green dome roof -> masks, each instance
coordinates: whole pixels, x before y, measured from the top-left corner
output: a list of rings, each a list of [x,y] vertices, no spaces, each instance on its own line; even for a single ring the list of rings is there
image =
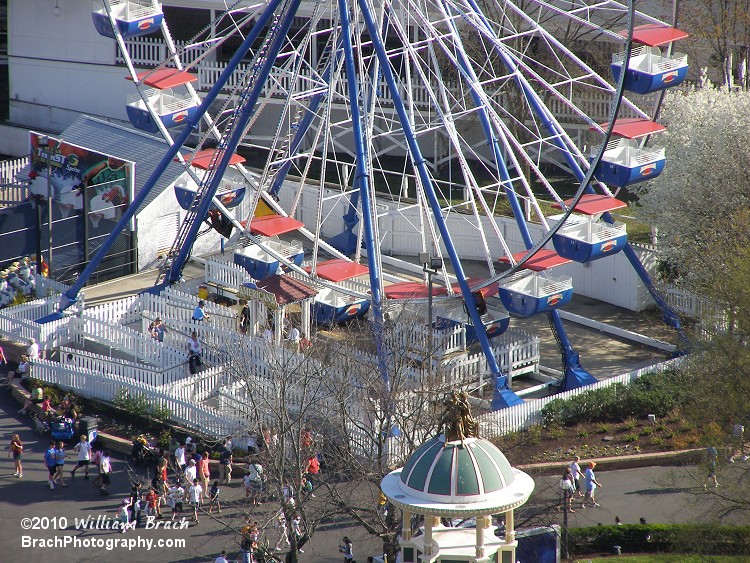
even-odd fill
[[[489,441],[478,438],[468,438],[463,441],[444,442],[445,438],[441,435],[430,440],[421,446],[410,458],[400,473],[400,487],[402,491],[413,497],[444,503],[474,503],[487,501],[488,497],[512,485],[518,472],[514,470],[502,452]]]

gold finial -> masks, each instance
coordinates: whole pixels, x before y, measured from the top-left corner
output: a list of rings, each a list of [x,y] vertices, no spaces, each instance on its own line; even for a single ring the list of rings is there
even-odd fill
[[[468,396],[466,392],[453,390],[442,402],[444,409],[440,420],[439,427],[440,431],[444,432],[446,443],[459,440],[463,443],[464,439],[466,438],[479,436],[479,426],[477,421],[473,418],[468,400]]]

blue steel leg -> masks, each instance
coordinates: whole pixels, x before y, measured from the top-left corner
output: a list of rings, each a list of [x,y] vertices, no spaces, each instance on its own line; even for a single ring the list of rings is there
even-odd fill
[[[364,235],[364,240],[366,247],[370,280],[371,298],[374,321],[373,330],[381,375],[388,390],[389,384],[386,352],[383,343],[384,322],[383,318],[381,288],[381,273],[376,258],[379,248],[375,235],[369,185],[369,164],[367,158],[359,99],[359,88],[355,69],[348,8],[346,0],[338,0],[341,23],[344,55],[351,110],[352,125],[356,156],[356,167],[354,183],[359,192],[362,206]]]
[[[452,264],[471,319],[491,373],[495,377],[499,377],[501,373],[479,314],[459,258],[445,221],[424,159],[409,120],[407,112],[399,93],[396,81],[390,66],[382,39],[373,17],[365,0],[358,0],[361,11],[387,84],[407,142],[414,167],[416,168],[436,222]],[[521,399],[507,388],[499,397],[494,397],[493,402],[498,408],[523,403]]]

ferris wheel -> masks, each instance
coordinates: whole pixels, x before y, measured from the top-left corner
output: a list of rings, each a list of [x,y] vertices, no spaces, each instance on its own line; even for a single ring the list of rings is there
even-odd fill
[[[185,158],[184,206],[190,211],[174,245],[164,279],[174,279],[189,253],[198,226],[210,210],[219,210],[243,232],[234,256],[257,280],[283,271],[315,280],[321,287],[321,318],[334,322],[372,310],[377,337],[390,304],[435,302],[444,320],[467,324],[497,378],[494,408],[520,403],[494,360],[491,339],[507,328],[511,317],[547,314],[562,351],[566,390],[596,381],[582,368],[557,311],[573,297],[572,278],[554,275],[554,268],[571,261],[586,262],[624,251],[670,322],[679,331],[679,321],[659,296],[627,239],[626,227],[610,215],[627,204],[615,196],[627,185],[656,177],[665,166],[665,153],[645,142],[665,128],[653,120],[662,92],[686,79],[688,59],[671,48],[686,33],[623,2],[594,0],[394,0],[226,2],[225,10],[193,37],[177,46],[157,0],[100,0],[93,13],[98,32],[117,39],[138,91],[127,107],[134,126],[164,135],[176,153],[190,137],[196,150]],[[171,56],[154,67],[138,73],[130,61],[128,40],[160,29]],[[436,285],[386,272],[385,263],[399,267],[398,257],[420,255],[424,270],[442,280]],[[197,74],[207,76],[206,61],[221,69],[207,94],[192,86]],[[239,144],[260,159],[247,169],[235,153]],[[579,187],[562,194],[553,178],[568,174]],[[235,217],[226,208],[244,198],[248,217]]]

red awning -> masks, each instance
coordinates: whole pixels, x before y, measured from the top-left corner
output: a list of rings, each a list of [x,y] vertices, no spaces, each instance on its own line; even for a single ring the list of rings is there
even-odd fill
[[[195,153],[190,164],[195,167],[203,170],[207,170],[211,164],[213,156],[216,151],[215,149],[207,149]],[[245,158],[237,154],[233,154],[230,160],[230,165],[239,164],[245,162]],[[216,161],[217,165],[221,159],[221,155],[218,155]]]
[[[634,118],[623,118],[615,121],[615,125],[613,131],[613,135],[616,135],[631,139],[647,136],[653,134],[662,132],[666,130],[666,126],[660,124],[646,119]],[[609,127],[609,123],[604,123],[599,126],[605,130]]]
[[[528,261],[524,264],[523,269],[526,269],[539,272],[561,265],[572,262],[572,260],[559,256],[554,250],[541,249]],[[513,254],[513,259],[518,263],[527,253],[526,251]],[[499,260],[510,264],[510,261],[507,257],[504,257]]]
[[[318,292],[300,280],[283,275],[274,275],[261,281],[256,282],[257,287],[275,295],[277,304],[281,306],[298,302],[311,297],[315,296]]]
[[[396,300],[400,299],[419,298],[427,298],[429,294],[427,284],[420,282],[398,282],[385,287],[384,291],[387,298]],[[447,295],[447,287],[433,285],[432,296],[442,296]]]
[[[639,43],[649,46],[656,47],[675,41],[689,37],[689,34],[676,28],[659,24],[652,23],[638,26],[633,29],[633,41]],[[617,32],[624,37],[628,36],[627,30]]]
[[[291,217],[283,217],[276,214],[253,218],[250,223],[250,230],[253,234],[267,236],[275,236],[294,231],[305,225],[303,223]]]
[[[145,71],[137,74],[138,80],[151,87],[162,90],[186,84],[192,82],[197,81],[197,75],[188,72],[170,68],[166,68],[155,71]],[[132,80],[132,76],[127,76],[125,79]]]
[[[349,261],[344,259],[332,259],[316,264],[316,275],[323,279],[334,282],[338,282],[364,275],[369,273],[369,268],[358,263]],[[310,272],[311,268],[307,267],[306,271]]]
[[[482,296],[486,298],[493,295],[497,295],[499,287],[498,286],[498,282],[495,282],[479,290],[481,292]],[[484,279],[478,278],[468,278],[467,282],[470,288],[471,288],[485,281]],[[454,283],[452,286],[454,293],[460,294],[461,292],[460,287],[458,283]]]
[[[580,199],[578,203],[575,207],[576,212],[588,215],[595,215],[627,207],[627,203],[610,196],[598,194],[584,194]],[[563,201],[568,208],[573,203],[573,199]],[[551,206],[557,209],[562,209],[561,205],[556,203]]]

